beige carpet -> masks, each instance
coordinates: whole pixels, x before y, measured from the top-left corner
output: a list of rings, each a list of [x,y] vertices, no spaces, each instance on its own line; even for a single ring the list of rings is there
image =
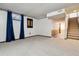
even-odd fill
[[[75,40],[67,39],[69,40],[57,39],[45,37],[37,36],[36,37],[26,38],[27,39],[18,40],[7,43],[0,43],[0,55],[3,56],[78,56],[79,54],[79,40]]]

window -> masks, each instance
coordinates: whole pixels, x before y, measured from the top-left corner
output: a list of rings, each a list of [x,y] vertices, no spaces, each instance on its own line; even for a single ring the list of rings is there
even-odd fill
[[[27,28],[33,28],[33,19],[27,18]]]

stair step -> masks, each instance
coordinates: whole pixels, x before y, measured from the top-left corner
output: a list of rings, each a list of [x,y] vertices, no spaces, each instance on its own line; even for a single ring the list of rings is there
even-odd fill
[[[77,21],[77,18],[70,18],[69,21],[68,27],[69,25],[68,30],[68,35],[67,33],[68,37],[68,38],[79,39],[79,29]]]
[[[70,29],[67,31],[78,31],[79,33],[79,30],[75,29]]]
[[[68,32],[68,34],[72,34],[79,35],[79,31],[76,31],[72,32]]]
[[[68,33],[68,35],[79,35],[79,33]]]
[[[78,26],[71,26],[73,27],[68,27],[71,28],[78,28]]]
[[[79,30],[79,27],[69,27],[68,30],[71,30],[69,29],[74,30]]]
[[[77,26],[71,26],[73,27],[69,27],[69,29],[79,29],[79,27]]]
[[[68,31],[68,33],[74,34],[78,34],[79,32],[79,31]]]
[[[79,38],[79,36],[67,36],[70,37]]]
[[[67,33],[70,34],[79,35],[79,32],[75,32],[77,33],[73,32],[69,33],[71,32]]]
[[[79,37],[72,36],[68,36],[68,38],[70,38],[73,39],[71,38],[75,39],[79,39]]]
[[[79,38],[71,37],[67,37],[70,39],[78,39],[79,41]]]
[[[79,37],[79,35],[68,35],[68,36]]]
[[[79,33],[79,30],[68,30],[68,33]]]

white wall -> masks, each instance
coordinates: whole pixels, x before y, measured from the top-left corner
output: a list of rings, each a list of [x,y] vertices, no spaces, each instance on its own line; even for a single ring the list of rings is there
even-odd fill
[[[39,22],[38,25],[39,26],[38,33],[39,35],[50,36],[51,36],[51,30],[53,29],[53,25],[51,20],[47,18],[43,18],[45,19],[41,19],[37,22]]]
[[[24,31],[25,37],[27,37],[37,35],[37,28],[38,30],[37,26],[38,22],[37,24],[38,20],[33,18],[32,17],[33,21],[33,28],[27,28],[27,16],[24,16]],[[13,20],[13,25],[14,29],[15,39],[19,39],[20,31],[20,26],[21,22],[20,19],[21,21],[21,16],[16,14],[13,14],[13,18],[17,19],[18,20],[20,21]]]
[[[6,41],[6,30],[7,26],[6,28],[7,24],[7,11],[4,11],[0,10],[0,42],[5,41]],[[24,16],[24,27],[25,37],[34,36],[34,35],[38,35],[38,20],[33,18],[32,17],[33,21],[33,28],[27,28],[27,16]],[[20,18],[21,18],[20,15],[14,14],[12,14],[12,17],[19,20],[19,21],[13,20],[13,25],[14,31],[15,39],[18,39],[20,34]]]
[[[33,20],[33,28],[27,28],[27,16],[25,16],[24,19],[24,27],[25,37],[27,37],[37,35],[37,31],[38,27],[37,25],[39,24],[37,23],[38,21],[39,20],[32,18]]]
[[[51,36],[51,30],[54,29],[58,29],[59,28],[58,23],[57,24],[54,20],[56,19],[49,19],[46,18],[38,20],[39,24],[38,22],[39,26],[39,30],[38,31],[39,33],[37,34],[47,36]],[[64,38],[65,38],[65,23],[65,19],[63,19],[64,21],[62,21],[61,26],[62,31],[63,30],[61,34],[61,37]]]
[[[77,13],[70,13],[69,16],[69,18],[76,17],[77,17]]]
[[[0,10],[0,42],[5,41],[6,41],[6,32],[7,20],[7,12]]]

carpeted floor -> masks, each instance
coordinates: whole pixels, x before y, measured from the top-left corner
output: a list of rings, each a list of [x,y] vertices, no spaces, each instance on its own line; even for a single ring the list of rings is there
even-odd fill
[[[60,39],[48,38],[49,37],[35,36],[37,37],[32,37],[24,39],[14,41],[6,43],[0,43],[0,56],[79,56],[79,40],[70,40],[72,39],[65,40],[58,38]]]

